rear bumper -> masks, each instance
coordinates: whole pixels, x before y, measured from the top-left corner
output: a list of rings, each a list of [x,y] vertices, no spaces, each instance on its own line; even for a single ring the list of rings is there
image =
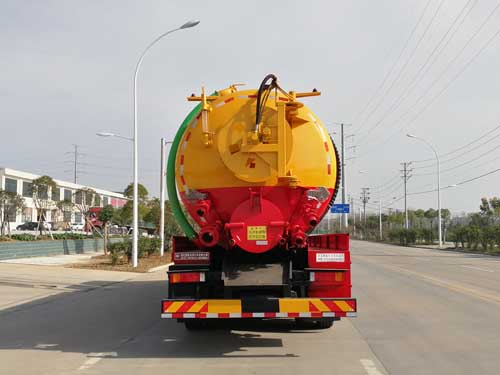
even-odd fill
[[[328,318],[355,317],[357,312],[356,299],[350,298],[337,299],[329,298],[284,298],[262,299],[254,298],[256,299],[245,299],[241,300],[237,299],[175,300],[171,299],[163,300],[161,304],[161,317],[168,319],[198,319],[213,318],[217,319],[240,318]]]

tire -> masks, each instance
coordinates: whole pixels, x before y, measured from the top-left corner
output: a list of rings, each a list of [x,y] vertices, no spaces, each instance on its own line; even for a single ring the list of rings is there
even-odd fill
[[[329,318],[321,318],[316,321],[316,325],[318,329],[327,329],[332,327],[334,320],[335,319]]]
[[[327,329],[332,327],[334,320],[333,318],[316,318],[318,319],[310,318],[296,318],[295,320],[296,324],[299,329]]]
[[[184,322],[185,328],[190,331],[198,331],[205,330],[209,328],[209,323],[207,319],[185,319]]]

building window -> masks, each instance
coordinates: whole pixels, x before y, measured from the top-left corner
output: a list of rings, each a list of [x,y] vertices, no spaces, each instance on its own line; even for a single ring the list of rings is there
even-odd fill
[[[94,206],[99,207],[101,206],[101,196],[96,194],[95,193],[94,200]]]
[[[51,210],[50,213],[51,217],[51,221],[55,223],[56,222],[60,221],[59,216],[59,211],[54,209],[55,210]]]
[[[63,211],[63,221],[65,222],[69,222],[67,223],[71,222],[72,214],[72,212],[70,211]]]
[[[65,189],[64,192],[64,200],[67,201],[72,201],[72,192],[71,190]]]
[[[48,186],[44,185],[42,185],[38,187],[38,194],[37,194],[39,199],[47,200],[48,198]]]
[[[60,201],[60,188],[56,187],[57,188],[52,188],[52,194],[51,199],[54,201]]]
[[[25,222],[31,222],[32,220],[32,208],[25,207],[22,213],[22,221]]]
[[[108,206],[109,204],[109,197],[105,196],[103,196],[103,207]]]
[[[75,223],[82,223],[82,214],[80,213],[75,213]]]
[[[22,195],[25,197],[33,197],[33,192],[32,183],[24,181],[23,180],[22,189]]]
[[[17,211],[15,206],[11,205],[6,205],[4,211],[4,220],[7,222],[14,222],[16,221]]]
[[[83,198],[83,196],[82,191],[79,191],[75,193],[75,204],[82,204]]]
[[[5,190],[6,192],[17,193],[17,180],[8,178],[6,178],[5,181]]]

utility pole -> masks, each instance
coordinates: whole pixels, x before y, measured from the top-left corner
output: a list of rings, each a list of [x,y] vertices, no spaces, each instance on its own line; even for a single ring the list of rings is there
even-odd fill
[[[382,228],[382,200],[380,197],[379,202],[379,233],[380,239],[382,242],[383,237]]]
[[[341,175],[341,187],[342,191],[341,200],[344,206],[347,202],[346,195],[347,197],[346,184],[346,172],[345,174],[346,160],[345,153],[346,147],[345,142],[345,138],[352,137],[352,135],[345,137],[345,133],[344,130],[345,126],[351,126],[352,124],[341,122],[334,122],[333,124],[340,126],[341,134],[341,164],[340,162],[341,169],[340,173]],[[342,213],[342,219],[341,224],[347,231],[348,225],[348,213]]]
[[[167,144],[171,144],[173,142],[169,141],[168,142],[165,138],[161,138],[161,152],[160,167],[161,171],[160,176],[160,255],[163,256],[165,247],[165,192],[167,172],[166,169],[166,148]]]
[[[77,162],[78,154],[78,146],[77,144],[73,144],[74,148],[74,182],[76,185],[77,181],[77,166],[78,160]]]
[[[405,162],[400,164],[404,167],[401,171],[404,184],[404,199],[405,221],[405,229],[409,229],[408,211],[407,206],[407,183],[408,181],[412,176],[409,174],[414,170],[409,168],[412,163],[410,162]]]
[[[341,131],[341,149],[342,157],[341,155],[342,160],[341,161],[341,173],[342,193],[342,204],[346,204],[346,188],[345,165],[345,148],[344,127],[344,123],[340,123]],[[342,213],[343,219],[343,224],[345,229],[349,228],[348,227],[348,218],[347,213]]]
[[[354,204],[354,200],[352,196],[350,196],[349,199],[351,212],[353,228],[354,234],[356,231],[356,216]]]
[[[370,198],[370,194],[369,190],[371,190],[367,187],[365,187],[361,189],[361,195],[360,199],[363,204],[363,209],[364,223],[366,226],[366,205],[368,202]]]

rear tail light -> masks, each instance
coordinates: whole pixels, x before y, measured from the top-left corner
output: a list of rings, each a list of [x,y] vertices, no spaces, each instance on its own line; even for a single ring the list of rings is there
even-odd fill
[[[205,273],[203,272],[181,272],[179,273],[169,273],[168,276],[169,282],[170,284],[181,283],[191,283],[204,282],[205,280]]]
[[[310,277],[309,281],[314,282],[343,282],[344,280],[344,273],[343,271],[331,272],[326,272],[322,271],[324,272],[310,272]]]

